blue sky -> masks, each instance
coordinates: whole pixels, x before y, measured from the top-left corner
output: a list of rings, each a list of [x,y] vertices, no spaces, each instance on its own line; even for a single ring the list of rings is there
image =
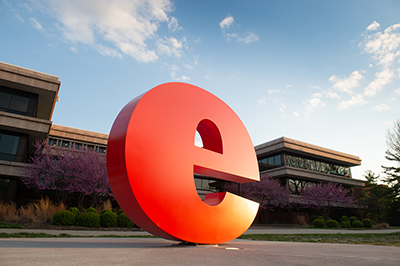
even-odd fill
[[[366,169],[381,173],[381,165],[388,165],[384,158],[386,132],[400,116],[400,1],[294,1],[234,1],[104,0],[72,0],[68,1],[34,0],[26,1],[12,0],[0,0],[0,61],[59,76],[62,85],[53,118],[54,123],[108,134],[115,118],[122,107],[132,99],[159,84],[172,81],[181,81],[191,83],[209,91],[225,101],[242,119],[255,145],[283,136],[359,156],[363,165],[353,169],[353,177],[361,179]]]

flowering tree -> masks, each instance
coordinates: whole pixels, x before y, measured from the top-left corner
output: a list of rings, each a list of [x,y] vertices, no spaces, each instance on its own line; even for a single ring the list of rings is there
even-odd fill
[[[353,196],[349,195],[349,191],[340,184],[336,184],[332,182],[328,183],[310,184],[304,188],[300,193],[299,203],[307,208],[313,208],[317,209],[324,218],[327,219],[333,210],[334,206],[336,208],[344,207],[355,202]]]
[[[37,142],[35,145],[36,150],[34,154],[31,158],[31,162],[23,169],[24,175],[21,179],[24,184],[29,188],[41,190],[55,190],[59,201],[66,202],[68,195],[72,193],[79,193],[78,205],[82,205],[85,196],[92,196],[92,203],[98,202],[101,197],[113,197],[108,180],[105,156],[91,149],[62,148],[58,147],[54,149],[49,145],[44,142],[43,143]]]
[[[260,203],[260,206],[264,212],[266,218],[268,223],[268,213],[273,210],[278,209],[291,207],[289,200],[291,194],[287,187],[281,186],[279,180],[270,177],[266,175],[262,175],[259,182],[253,182],[249,183],[241,184],[240,194],[244,197],[257,202]],[[226,190],[238,194],[238,184],[232,183],[225,186],[224,187]]]

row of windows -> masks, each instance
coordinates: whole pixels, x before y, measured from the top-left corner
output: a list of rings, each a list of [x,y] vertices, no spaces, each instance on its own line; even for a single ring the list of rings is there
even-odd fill
[[[106,154],[106,146],[100,145],[87,144],[82,142],[78,142],[64,139],[61,139],[50,137],[48,141],[48,144],[55,147],[56,146],[65,148],[74,147],[77,149],[84,149],[82,150],[88,149],[92,149],[100,153]]]
[[[199,190],[205,190],[213,192],[218,192],[218,188],[216,187],[216,183],[217,181],[212,179],[198,178],[194,177],[195,185],[196,189]]]
[[[0,110],[8,112],[27,116],[34,117],[36,109],[38,99],[38,95],[36,94],[26,92],[8,88],[0,86]]]
[[[303,158],[291,155],[285,155],[285,161],[286,159],[285,165],[288,166],[304,169],[309,170],[320,172],[332,174],[348,177],[352,177],[351,176],[349,167],[332,164],[327,163],[314,160],[310,159]]]
[[[284,166],[288,166],[293,167],[315,171],[320,172],[338,175],[342,176],[351,177],[351,173],[349,167],[332,164],[327,163],[314,160],[286,154],[277,154],[279,155],[274,155],[266,158],[260,159],[258,161],[260,171],[262,171],[278,167]]]

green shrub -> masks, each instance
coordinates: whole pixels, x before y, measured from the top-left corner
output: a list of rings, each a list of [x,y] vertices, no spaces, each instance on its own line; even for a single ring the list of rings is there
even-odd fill
[[[113,212],[110,210],[104,209],[102,210],[100,215],[106,212]]]
[[[324,221],[325,223],[325,220],[323,216],[318,216],[317,219],[320,219]]]
[[[362,222],[363,223],[365,228],[371,228],[373,227],[373,223],[371,219],[363,219]]]
[[[74,213],[71,212],[66,210],[62,210],[55,213],[54,213],[52,221],[53,225],[65,226],[69,226],[75,224],[76,218],[74,214]]]
[[[96,209],[92,207],[89,207],[88,210],[87,208],[85,212],[90,212],[97,213]]]
[[[100,227],[100,217],[97,213],[93,212],[84,212],[86,213],[82,213],[78,218],[78,223],[77,221],[78,226],[89,227]]]
[[[118,215],[108,210],[108,211],[103,212],[100,216],[100,225],[103,227],[117,227],[118,223],[117,219],[118,217]]]
[[[312,222],[319,217],[317,216],[319,215],[312,215],[309,217],[309,221]]]
[[[119,228],[120,227],[127,227],[125,228],[133,227],[134,225],[134,224],[125,213],[120,213],[118,216],[117,220]]]
[[[123,213],[125,212],[121,209],[119,209],[117,213],[119,216],[122,212]]]
[[[78,217],[80,213],[79,209],[75,207],[71,207],[69,210],[70,212],[74,213],[75,217],[77,218]]]
[[[363,222],[359,221],[360,220],[355,220],[354,222],[353,220],[352,226],[355,228],[363,228],[364,226]]]
[[[339,224],[336,220],[327,220],[326,223],[327,227],[330,228],[336,228],[340,225]]]
[[[352,217],[349,217],[349,220],[352,225],[354,221],[358,219],[354,216],[350,216]]]
[[[341,224],[342,228],[350,228],[350,224],[351,226],[350,221],[342,221]]]
[[[349,221],[349,218],[347,216],[343,215],[340,219],[340,222]]]
[[[323,228],[325,225],[325,221],[321,219],[317,218],[319,219],[314,219],[313,222],[314,227],[319,228]]]

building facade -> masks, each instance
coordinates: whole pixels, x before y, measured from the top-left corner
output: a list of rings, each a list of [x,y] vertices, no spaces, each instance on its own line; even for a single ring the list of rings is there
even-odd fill
[[[33,151],[33,143],[38,139],[47,139],[52,124],[51,120],[60,85],[59,77],[0,62],[0,200],[9,201],[16,201],[21,187],[20,177],[21,175],[21,167],[26,163],[29,156]]]
[[[272,177],[280,179],[282,185],[288,186],[293,195],[299,194],[302,188],[308,183],[331,182],[340,184],[347,188],[360,187],[364,187],[364,181],[352,178],[351,171],[351,167],[361,165],[361,160],[359,157],[336,151],[284,137],[283,137],[255,146],[255,149],[258,161],[260,174],[266,174]]]

